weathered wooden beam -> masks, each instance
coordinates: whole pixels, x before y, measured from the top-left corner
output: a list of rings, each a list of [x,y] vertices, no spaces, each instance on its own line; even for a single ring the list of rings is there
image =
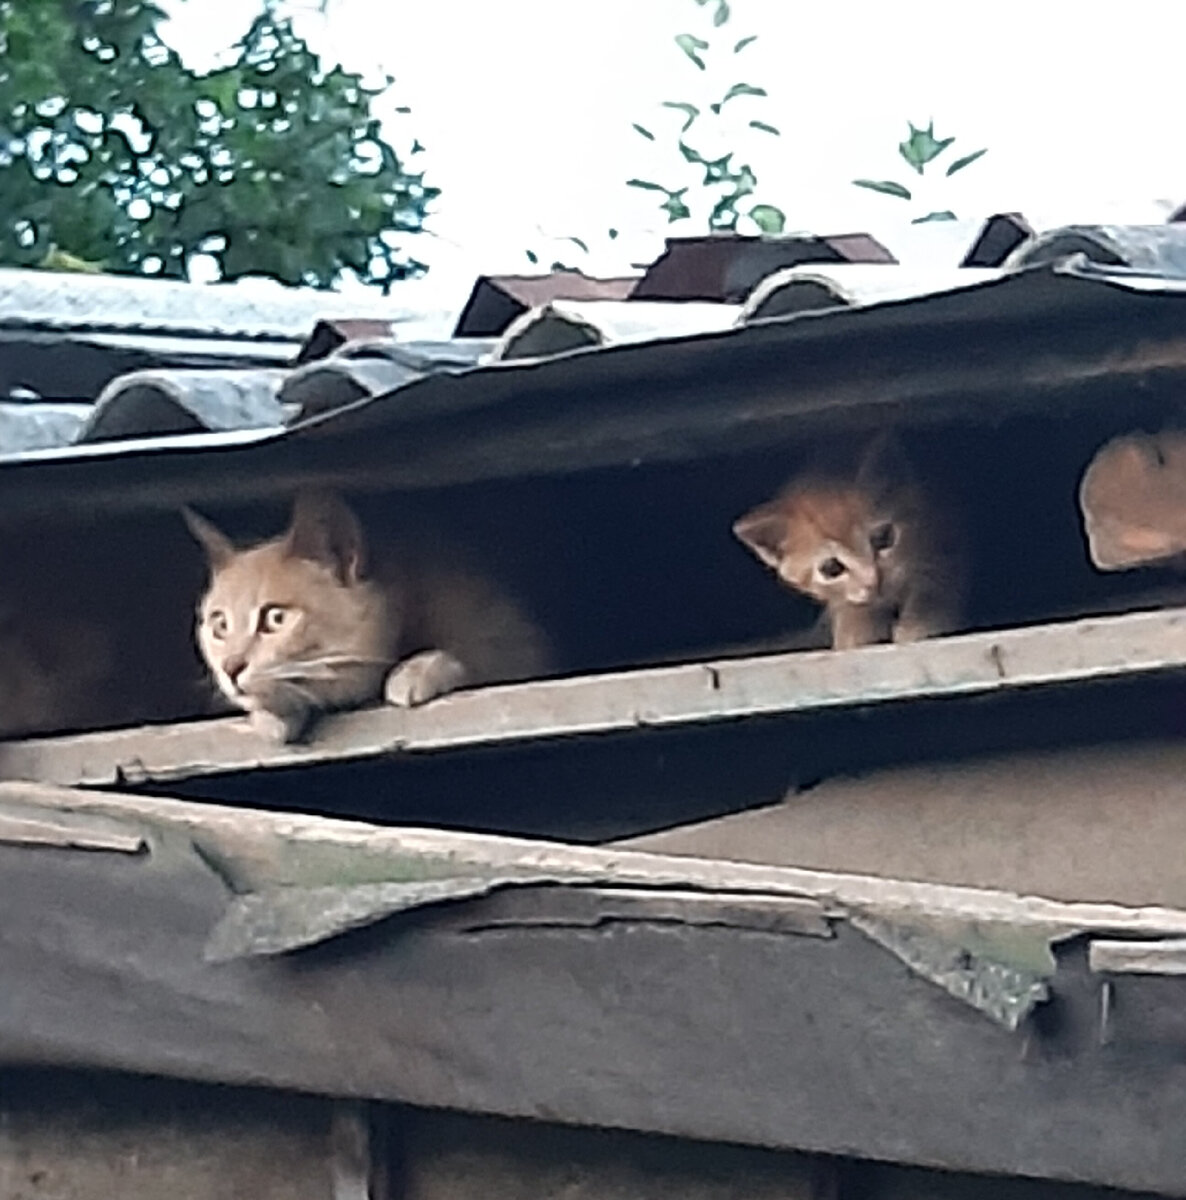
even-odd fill
[[[552,1197],[567,1200],[835,1200],[842,1192],[836,1187],[843,1168],[834,1160],[790,1153],[641,1136],[617,1131],[564,1128],[536,1123],[476,1118],[463,1115],[410,1111],[404,1123],[405,1164],[399,1200],[523,1200],[528,1197]]]
[[[1111,974],[1140,974],[1174,976],[1186,976],[1186,937],[1158,939],[1145,939],[1137,941],[1114,939],[1098,939],[1091,942],[1089,949],[1089,964],[1093,971]]]
[[[372,1115],[365,1103],[342,1101],[334,1104],[330,1113],[327,1164],[331,1181],[331,1200],[395,1200],[387,1185],[388,1171],[379,1154]]]
[[[257,1200],[389,1200],[385,1195],[336,1191],[334,1148],[330,1136],[331,1102],[273,1092],[204,1088],[167,1081],[91,1074],[5,1070],[0,1101],[0,1194],[7,1200],[224,1200],[236,1196]]]
[[[0,812],[46,812],[84,822],[99,816],[145,837],[194,851],[229,890],[225,896],[285,888],[317,888],[344,881],[357,884],[405,878],[411,859],[419,878],[528,875],[549,876],[591,886],[613,884],[615,917],[632,898],[627,889],[693,889],[716,896],[721,905],[737,898],[796,898],[814,906],[816,918],[840,907],[892,916],[939,915],[946,921],[998,924],[1065,937],[1089,930],[1113,932],[1118,936],[1186,935],[1186,909],[1161,904],[1127,905],[1095,900],[1068,901],[985,888],[715,859],[702,849],[694,856],[645,852],[624,847],[599,848],[444,830],[376,826],[361,822],[30,783],[0,782]],[[811,921],[811,909],[803,907],[802,920]],[[763,929],[772,918],[768,911],[762,918]]]
[[[1072,901],[1094,898],[1137,906],[1151,903],[1186,908],[1186,874],[1182,868],[1182,848],[1186,843],[1186,742],[1179,736],[1088,745],[1077,744],[962,757],[954,761],[915,761],[878,769],[857,769],[833,775],[802,791],[792,788],[784,801],[617,841],[624,848],[665,855],[686,855],[950,884],[962,884]],[[1175,687],[1173,695],[1146,701],[1147,709],[1163,703],[1181,704],[1182,693]]]
[[[1186,937],[1186,912],[1055,902],[978,890],[415,830],[377,829],[351,823],[11,783],[2,790],[8,805],[81,821],[122,823],[144,837],[149,852],[136,855],[0,844],[0,1058],[4,1064],[85,1066],[398,1102],[473,1112],[977,1171],[1019,1174],[1181,1194],[1186,1143],[1164,1135],[1164,1114],[1186,1104],[1186,1076],[1158,1070],[1101,1041],[1101,986],[1081,948],[1062,952],[1048,979],[1056,1001],[1018,1035],[957,994],[944,961],[936,973],[912,961],[923,944],[906,924],[904,942],[885,923],[925,917],[933,926],[1002,923],[1008,940],[1112,933],[1122,941],[1157,932]],[[544,865],[620,881],[629,887],[526,888],[358,929],[296,953],[208,962],[202,954],[211,931],[244,889],[292,891],[334,878],[345,887],[411,856],[455,871]],[[772,894],[817,901],[827,915],[830,936],[805,936],[799,921],[769,922],[763,903]],[[1180,993],[1153,996],[1132,1036],[1179,1036]],[[358,1190],[357,1139],[345,1124],[343,1186]],[[867,937],[845,914],[857,908],[880,925]],[[684,921],[676,884],[698,892]]]
[[[43,819],[0,811],[0,842],[16,845],[107,851],[136,854],[147,848],[140,834],[95,827],[90,822],[81,822],[77,819]]]
[[[1099,1043],[1098,982],[1072,955],[1051,978],[1058,1004],[1021,1038],[942,988],[839,917],[829,938],[619,914],[596,920],[599,897],[589,892],[585,914],[553,910],[550,888],[519,893],[527,920],[484,923],[488,900],[375,926],[293,955],[207,963],[201,948],[232,894],[180,825],[153,828],[149,855],[109,855],[0,846],[0,1043],[0,1061],[114,1068],[200,1080],[270,1085],[335,1096],[384,1099],[430,1107],[987,1172],[1020,1174],[1179,1194],[1186,1174],[1186,1142],[1165,1136],[1164,1116],[1186,1104],[1183,1072],[1155,1071]],[[1177,992],[1159,1003],[1180,1009]]]
[[[325,718],[308,745],[275,746],[259,739],[241,717],[0,743],[0,779],[27,779],[82,786],[141,785],[256,770],[644,729],[675,728],[783,714],[807,713],[912,700],[944,698],[1156,673],[1186,666],[1186,608],[950,637],[909,645],[787,654],[546,681],[457,693],[415,710],[377,708]]]
[[[1167,430],[1155,434],[1133,433],[1111,440],[1097,452],[1081,480],[1079,500],[1092,561],[1103,570],[1121,570],[1161,562],[1186,554],[1186,432]]]

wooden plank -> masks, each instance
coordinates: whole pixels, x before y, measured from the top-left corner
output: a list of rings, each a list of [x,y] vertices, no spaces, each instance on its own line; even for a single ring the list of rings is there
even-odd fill
[[[830,1159],[744,1147],[705,1144],[650,1137],[617,1131],[562,1128],[552,1125],[411,1110],[404,1124],[405,1159],[400,1200],[524,1200],[529,1197],[569,1200],[836,1200],[838,1165]]]
[[[1182,848],[1186,843],[1186,740],[1181,737],[1045,748],[838,773],[803,791],[791,790],[783,802],[616,842],[624,848],[666,855],[684,855],[987,888],[1064,900],[1104,899],[1125,905],[1186,908],[1186,873],[1182,868]],[[1155,698],[1142,709],[1148,714],[1159,703]],[[1175,694],[1168,702],[1180,707],[1183,697]]]
[[[980,1176],[923,1170],[882,1163],[845,1163],[843,1177],[845,1188],[840,1194],[868,1200],[1145,1200],[1146,1194],[1126,1193],[1120,1196],[1115,1191],[1090,1188],[1083,1185],[1001,1176]]]
[[[69,785],[104,786],[158,783],[237,772],[634,730],[688,727],[710,723],[927,699],[939,699],[1157,673],[1186,666],[1186,608],[959,636],[904,646],[883,645],[842,652],[806,652],[537,682],[458,693],[413,710],[379,708],[327,717],[309,745],[275,746],[258,739],[242,717],[0,743],[0,779],[30,779]]]
[[[1065,901],[975,887],[646,852],[620,847],[598,848],[443,830],[376,826],[358,822],[38,784],[0,782],[0,803],[105,816],[155,830],[154,840],[198,850],[205,867],[216,867],[221,883],[238,894],[275,887],[316,887],[346,880],[357,883],[391,880],[414,856],[422,878],[445,871],[454,875],[533,873],[615,885],[615,906],[622,906],[621,889],[697,889],[733,903],[742,893],[755,897],[790,897],[815,903],[823,914],[833,909],[855,909],[903,919],[922,914],[950,921],[1054,932],[1066,936],[1090,930],[1126,935],[1186,935],[1186,909],[1157,905],[1126,905],[1093,900]],[[800,918],[810,927],[811,911],[804,909]]]
[[[0,1110],[0,1194],[7,1200],[226,1200],[239,1196],[258,1200],[338,1200],[331,1177],[328,1101],[273,1093],[209,1088],[163,1081],[56,1072],[6,1071]]]
[[[1099,973],[1122,974],[1144,974],[1170,976],[1186,976],[1186,937],[1153,940],[1129,941],[1116,939],[1092,940],[1089,950],[1089,963],[1092,970]]]
[[[143,837],[136,833],[103,829],[73,821],[34,819],[7,812],[0,814],[0,843],[78,850],[107,851],[135,854],[146,848]]]
[[[1008,1176],[972,1176],[845,1159],[825,1158],[739,1146],[700,1143],[607,1130],[592,1130],[409,1109],[403,1119],[405,1154],[402,1200],[520,1200],[545,1197],[566,1200],[834,1200],[859,1196],[863,1200],[1140,1200],[1084,1187]]]
[[[667,921],[683,924],[714,925],[756,931],[826,937],[832,934],[827,906],[807,897],[669,888],[658,890],[614,886],[590,889],[597,899],[596,907],[589,906],[586,895],[559,889],[544,913],[534,906],[517,903],[515,894],[505,892],[491,896],[491,903],[484,905],[480,918],[482,930],[510,926],[521,928],[531,924],[596,924],[606,920]]]
[[[229,890],[177,828],[154,833],[149,856],[43,855],[0,845],[0,909],[22,917],[0,925],[0,1062],[94,1066],[229,1083],[243,1083],[473,1112],[975,1171],[1021,1174],[1181,1195],[1186,1142],[1165,1136],[1165,1114],[1186,1106],[1186,1076],[1119,1055],[1099,1043],[1097,981],[1073,946],[1053,977],[1052,1019],[1032,1026],[1025,1042],[909,970],[892,954],[840,920],[834,937],[822,938],[639,919],[482,929],[481,908],[390,922],[293,956],[210,965],[202,960],[202,943],[228,901]],[[1161,1008],[1182,1009],[1177,992],[1158,1001]]]
[[[332,1182],[332,1200],[390,1200],[386,1187],[381,1191],[371,1186],[378,1176],[386,1176],[382,1164],[376,1161],[371,1116],[366,1104],[346,1101],[333,1104],[330,1118],[328,1163]]]

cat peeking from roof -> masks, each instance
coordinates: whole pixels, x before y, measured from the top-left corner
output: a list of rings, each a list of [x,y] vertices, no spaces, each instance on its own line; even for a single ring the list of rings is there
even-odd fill
[[[279,537],[240,549],[206,519],[186,509],[186,523],[207,554],[211,579],[199,606],[196,639],[219,690],[235,706],[247,712],[256,731],[276,742],[302,738],[316,713],[385,701],[396,706],[415,706],[458,688],[530,678],[547,672],[549,656],[542,633],[513,600],[464,562],[384,545],[385,555],[370,555],[356,517],[341,498],[331,493],[305,492],[297,496],[288,530]]]
[[[882,434],[871,444],[854,473],[807,472],[792,480],[777,497],[757,507],[733,523],[733,534],[790,587],[822,604],[835,649],[847,649],[886,641],[909,642],[957,631],[963,615],[964,572],[959,538],[950,512],[918,483],[893,438]]]

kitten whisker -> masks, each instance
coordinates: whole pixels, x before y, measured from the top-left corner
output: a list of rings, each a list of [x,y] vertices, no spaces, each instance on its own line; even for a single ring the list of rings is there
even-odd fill
[[[281,689],[296,694],[301,700],[314,707],[318,706],[319,702],[317,694],[314,690],[303,686],[291,680],[279,680]]]
[[[306,679],[335,679],[343,668],[387,665],[387,658],[368,657],[339,654],[279,663],[263,669],[259,673],[267,680]]]
[[[391,659],[383,657],[371,657],[341,654],[330,654],[309,659],[297,661],[318,665],[389,665]]]

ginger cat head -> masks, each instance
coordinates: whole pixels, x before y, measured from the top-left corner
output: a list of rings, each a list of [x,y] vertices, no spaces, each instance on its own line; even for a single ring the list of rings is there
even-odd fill
[[[807,474],[792,482],[778,497],[755,508],[734,523],[733,534],[788,585],[831,608],[842,605],[879,607],[898,604],[906,588],[934,567],[936,527],[927,527],[932,515],[892,442],[880,437],[867,453],[851,477]]]
[[[236,706],[249,711],[340,707],[378,698],[385,672],[394,662],[398,634],[397,621],[385,592],[367,577],[363,536],[355,516],[337,495],[304,492],[295,501],[290,526],[282,536],[240,550],[208,520],[186,509],[184,514],[188,527],[205,550],[210,567],[210,582],[199,606],[196,639],[219,690]]]

